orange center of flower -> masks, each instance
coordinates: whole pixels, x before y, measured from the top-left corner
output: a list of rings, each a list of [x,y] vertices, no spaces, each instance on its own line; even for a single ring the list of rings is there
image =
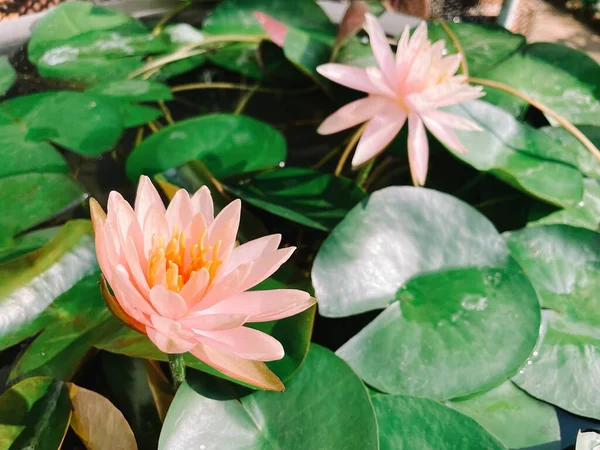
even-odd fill
[[[191,257],[186,265],[186,251],[184,234],[175,229],[172,237],[166,245],[163,237],[159,234],[153,235],[153,245],[148,257],[148,283],[151,288],[160,281],[164,269],[167,288],[178,293],[193,274],[202,269],[206,269],[209,274],[209,283],[213,280],[219,267],[224,262],[218,258],[222,240],[217,241],[214,246],[205,247],[206,230],[200,235],[196,244],[192,245],[189,255]]]

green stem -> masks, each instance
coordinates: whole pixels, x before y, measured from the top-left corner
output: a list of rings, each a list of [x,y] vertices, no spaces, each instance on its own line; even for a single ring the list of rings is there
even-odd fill
[[[166,23],[177,15],[191,5],[191,2],[186,1],[171,10],[166,13],[156,24],[151,33],[155,36],[159,35],[163,28]]]
[[[253,95],[260,89],[260,83],[257,83],[253,88],[247,91],[243,94],[234,111],[235,116],[236,115],[240,115]]]
[[[168,354],[169,365],[171,372],[173,380],[173,388],[175,393],[185,379],[185,363],[183,358],[183,354]]]
[[[356,181],[356,182],[359,187],[364,189],[364,186],[374,165],[376,158],[377,157],[374,157],[363,166],[360,170],[357,176]]]

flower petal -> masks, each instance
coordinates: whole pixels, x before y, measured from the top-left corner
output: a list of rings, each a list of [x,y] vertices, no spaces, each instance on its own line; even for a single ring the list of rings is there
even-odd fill
[[[316,131],[320,134],[325,135],[335,133],[353,127],[370,119],[384,108],[389,103],[384,97],[372,95],[352,102],[342,107],[325,119]]]
[[[263,13],[259,11],[254,11],[254,15],[273,43],[274,43],[280,47],[283,47],[288,29],[286,25]]]
[[[149,298],[150,290],[144,271],[147,266],[142,269],[141,261],[135,246],[134,242],[131,238],[125,243],[124,250],[125,258],[130,272],[137,289],[145,298]]]
[[[192,333],[184,331],[182,325],[177,322],[157,315],[152,315],[151,320],[154,327],[147,326],[146,330],[147,334],[151,341],[162,351],[169,354],[178,354],[188,352],[197,345]]]
[[[443,126],[461,130],[472,131],[482,131],[482,128],[477,124],[469,119],[442,111],[432,110],[421,114],[422,119],[427,123],[434,121]]]
[[[169,232],[169,227],[163,212],[158,209],[151,209],[148,213],[145,220],[142,232],[144,237],[144,255],[148,255],[153,246],[153,238],[155,237],[162,236],[165,245],[167,244],[170,237]]]
[[[408,150],[409,164],[413,181],[416,186],[420,186],[424,185],[428,168],[428,157],[429,151],[427,138],[423,122],[417,114],[411,113],[408,118]]]
[[[254,261],[264,254],[276,250],[281,242],[281,234],[273,234],[253,240],[234,248],[230,256],[222,273],[222,277],[241,265],[249,263]]]
[[[219,257],[235,245],[235,241],[239,226],[241,210],[241,201],[237,199],[230,203],[218,214],[213,223],[209,226],[207,236],[207,246],[215,246],[218,241],[221,241],[220,252]]]
[[[376,17],[369,13],[365,14],[366,20],[366,28],[369,35],[371,48],[386,81],[393,87],[395,84],[395,77],[396,73],[394,55],[391,49],[384,31],[383,30]]]
[[[186,328],[190,329],[193,331],[219,331],[228,330],[242,326],[246,321],[248,315],[242,314],[211,314],[203,312],[186,316],[178,321]]]
[[[376,94],[383,94],[380,88],[374,85],[364,69],[335,63],[327,63],[317,67],[317,72],[323,76],[333,81],[346,87],[367,93]]]
[[[177,319],[184,315],[188,312],[188,307],[182,296],[175,292],[169,290],[163,285],[156,285],[150,291],[150,301],[160,316],[161,316],[171,319]]]
[[[210,276],[208,272],[204,267],[202,269],[193,273],[192,274],[179,293],[179,294],[185,301],[189,308],[193,307],[201,301],[208,286],[210,280]]]
[[[164,204],[160,196],[149,177],[145,176],[141,176],[138,185],[134,208],[141,228],[144,225],[146,216],[151,209],[156,209],[160,211],[164,214],[165,210]]]
[[[203,343],[212,347],[219,348],[224,351],[230,352],[236,356],[257,361],[270,361],[282,359],[284,355],[284,349],[280,342],[271,336],[258,330],[242,326],[234,329],[223,331],[204,331],[197,337],[199,342]]]
[[[455,151],[463,154],[468,152],[467,148],[464,146],[458,137],[452,129],[446,126],[442,125],[438,122],[427,118],[422,118],[427,128],[440,142],[451,149]]]
[[[280,392],[284,390],[284,385],[274,373],[270,371],[264,363],[240,358],[226,352],[199,343],[190,351],[195,357],[229,377],[263,389]]]
[[[288,247],[265,253],[251,264],[251,268],[248,275],[244,280],[239,289],[236,293],[242,292],[255,286],[270,276],[278,270],[280,266],[288,260],[296,249],[296,247]]]
[[[244,264],[239,266],[210,286],[201,301],[194,306],[192,311],[204,310],[231,296],[243,291],[244,289],[244,282],[248,277],[252,268],[252,263]]]
[[[406,114],[398,108],[392,113],[385,113],[377,115],[369,122],[358,144],[352,160],[352,167],[358,167],[371,159],[384,150],[387,145],[393,140],[403,126],[406,119]]]
[[[194,214],[202,213],[204,217],[207,224],[210,225],[214,219],[214,206],[211,194],[209,188],[206,186],[202,186],[191,198],[192,209]]]
[[[117,265],[114,269],[112,278],[108,280],[115,293],[117,300],[128,313],[130,308],[134,308],[148,315],[157,313],[150,304],[140,293],[135,287],[131,281],[129,271],[122,265]]]
[[[168,206],[165,216],[167,222],[169,226],[169,235],[172,235],[176,229],[181,232],[186,228],[191,221],[193,216],[192,206],[188,192],[183,189],[181,189],[176,192]]]
[[[307,309],[311,306],[316,303],[316,299],[312,298],[308,293],[299,290],[291,289],[275,289],[273,290],[244,292],[224,300],[203,313],[207,314],[211,313],[228,314],[245,314],[248,316],[246,321],[250,323],[277,320],[297,314]]]

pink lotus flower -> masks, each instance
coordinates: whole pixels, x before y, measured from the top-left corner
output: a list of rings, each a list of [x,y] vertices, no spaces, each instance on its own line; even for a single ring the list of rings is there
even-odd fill
[[[255,329],[244,327],[246,323],[276,320],[297,314],[315,303],[308,293],[291,289],[246,292],[274,273],[293,254],[294,247],[278,249],[281,235],[266,236],[236,247],[236,235],[239,227],[241,202],[236,200],[227,205],[217,216],[213,217],[213,202],[208,188],[203,187],[191,197],[185,190],[178,190],[166,210],[149,178],[141,177],[134,210],[117,191],[110,194],[107,215],[93,198],[90,205],[96,240],[97,257],[104,276],[116,296],[107,301],[109,308],[131,327],[147,335],[161,351],[172,354],[190,352],[200,360],[229,376],[264,388],[282,390],[284,385],[260,362],[281,359],[285,350],[276,339]]]
[[[481,87],[467,85],[465,76],[455,75],[460,63],[461,55],[444,56],[444,40],[432,44],[428,39],[426,22],[422,22],[411,37],[407,26],[399,39],[395,59],[385,35],[376,18],[370,14],[365,15],[371,46],[379,67],[360,68],[334,63],[321,65],[317,69],[321,75],[344,86],[364,92],[370,95],[344,106],[327,118],[318,129],[319,134],[332,134],[368,121],[351,162],[354,167],[361,165],[382,152],[398,133],[408,119],[408,156],[414,185],[424,185],[428,167],[428,144],[425,127],[448,147],[459,152],[467,152],[453,130],[481,130],[476,124],[464,118],[438,110],[440,108],[479,98],[483,95]]]

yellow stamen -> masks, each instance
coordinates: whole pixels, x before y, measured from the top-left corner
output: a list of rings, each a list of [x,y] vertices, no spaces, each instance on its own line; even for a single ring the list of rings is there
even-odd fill
[[[209,282],[213,281],[222,262],[219,258],[222,241],[217,241],[214,246],[205,247],[206,230],[200,235],[197,242],[190,250],[191,260],[187,265],[185,259],[186,252],[184,235],[177,228],[165,248],[165,239],[160,235],[153,236],[153,243],[148,260],[148,281],[150,288],[159,283],[165,282],[168,289],[175,292],[179,292],[192,275],[199,270],[206,269],[210,277]]]

